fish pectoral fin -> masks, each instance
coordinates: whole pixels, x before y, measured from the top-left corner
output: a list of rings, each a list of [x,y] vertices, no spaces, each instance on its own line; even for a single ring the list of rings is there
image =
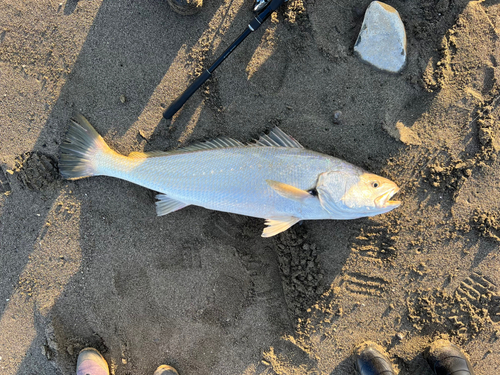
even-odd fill
[[[301,202],[305,199],[310,198],[311,194],[306,191],[287,184],[271,180],[266,180],[267,184],[277,193],[281,196],[285,198],[295,200]]]
[[[156,211],[158,216],[162,216],[181,209],[189,205],[176,200],[175,200],[163,194],[159,194],[155,197],[159,200],[156,203]]]
[[[282,232],[286,230],[301,220],[295,217],[278,217],[271,219],[267,219],[265,223],[268,226],[263,230],[262,237],[271,237]]]

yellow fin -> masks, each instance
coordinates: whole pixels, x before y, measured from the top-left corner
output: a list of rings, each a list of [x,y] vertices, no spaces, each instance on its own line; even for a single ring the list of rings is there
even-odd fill
[[[302,201],[307,198],[311,197],[310,193],[306,191],[287,184],[271,180],[266,180],[267,184],[281,196],[285,198],[294,200],[298,201]]]
[[[265,223],[268,226],[263,230],[262,237],[271,237],[282,232],[286,230],[301,220],[295,217],[280,217],[273,219],[267,219]]]

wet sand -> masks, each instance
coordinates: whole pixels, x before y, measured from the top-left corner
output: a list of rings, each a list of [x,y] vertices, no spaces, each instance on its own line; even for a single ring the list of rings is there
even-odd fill
[[[499,65],[500,6],[494,1],[392,1],[407,28],[408,64],[399,75],[380,72],[359,60],[352,51],[368,1],[290,1],[236,50],[201,90],[197,92],[171,122],[161,119],[166,106],[243,31],[252,15],[248,1],[207,1],[200,15],[185,18],[174,13],[165,1],[2,1],[0,16],[0,370],[2,374],[73,374],[79,349],[89,345],[98,348],[109,362],[114,374],[151,374],[161,362],[176,366],[181,374],[257,375],[286,374],[355,374],[351,352],[361,341],[372,340],[384,347],[399,374],[430,374],[421,353],[436,338],[447,338],[466,350],[478,374],[496,374],[500,367],[500,185]],[[100,177],[70,182],[59,179],[58,150],[73,113],[84,114],[113,149],[122,153],[172,149],[196,141],[225,135],[246,142],[276,125],[310,149],[336,156],[399,183],[401,207],[385,215],[350,221],[307,221],[270,240],[262,238],[263,220],[189,207],[162,218],[155,217],[154,192],[116,179]]]

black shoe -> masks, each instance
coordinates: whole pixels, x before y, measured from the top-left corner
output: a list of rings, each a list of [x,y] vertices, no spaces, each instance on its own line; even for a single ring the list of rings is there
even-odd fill
[[[192,15],[198,13],[201,9],[203,4],[203,0],[167,0],[172,9],[177,13],[181,15]]]
[[[438,340],[433,342],[429,348],[424,354],[424,356],[436,375],[474,375],[471,364],[462,351],[456,346],[446,340]]]
[[[383,348],[372,342],[367,341],[356,347],[354,353],[356,360],[356,367],[360,375],[394,375],[394,371],[391,363],[388,359]]]

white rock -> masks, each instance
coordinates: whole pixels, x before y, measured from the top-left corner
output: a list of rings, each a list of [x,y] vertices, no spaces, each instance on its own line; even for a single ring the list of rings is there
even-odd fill
[[[395,73],[399,72],[403,67],[406,61],[406,35],[404,27],[398,12],[392,7],[384,3],[377,1],[373,1],[367,8],[361,29],[354,47],[354,51],[358,54],[361,59],[369,63],[382,70]]]

